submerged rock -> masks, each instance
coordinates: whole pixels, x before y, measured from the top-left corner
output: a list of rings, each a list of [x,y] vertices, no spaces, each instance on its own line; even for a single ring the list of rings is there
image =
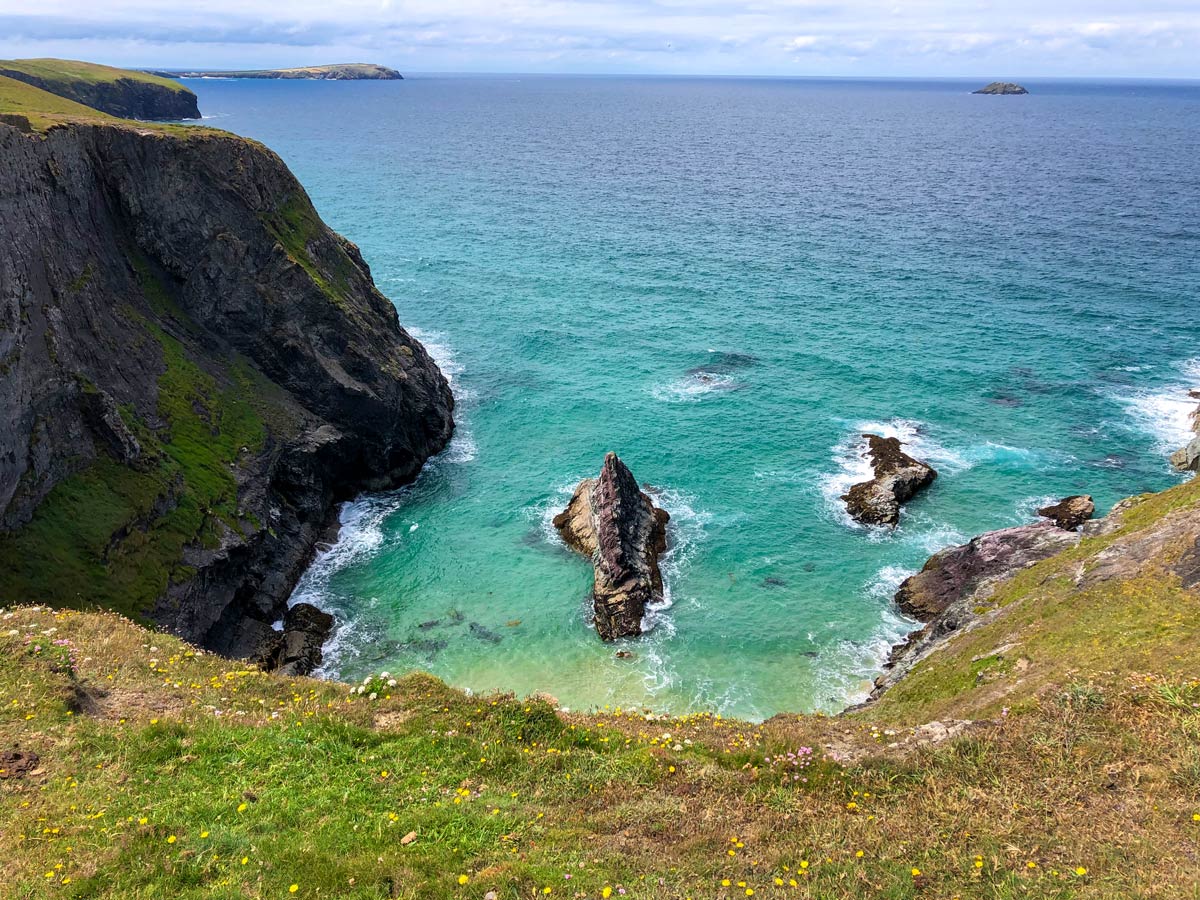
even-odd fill
[[[1092,517],[1095,511],[1095,505],[1091,496],[1083,495],[1074,495],[1065,498],[1054,504],[1043,507],[1037,510],[1038,515],[1052,520],[1058,527],[1072,532]]]
[[[655,506],[649,496],[640,490],[632,473],[616,455],[610,452],[606,456],[598,478],[581,481],[565,510],[553,519],[553,523],[568,546],[592,559],[595,573],[593,595],[596,631],[606,641],[641,634],[646,605],[662,601],[663,588],[658,558],[666,549],[667,512]]]
[[[899,519],[901,505],[935,480],[937,473],[931,466],[904,453],[897,438],[866,433],[868,449],[874,472],[873,480],[853,485],[843,497],[850,515],[859,522],[869,525],[896,525]]]
[[[1028,90],[1022,86],[1015,83],[1007,82],[993,82],[984,87],[973,92],[974,94],[997,95],[1021,95],[1028,94]]]

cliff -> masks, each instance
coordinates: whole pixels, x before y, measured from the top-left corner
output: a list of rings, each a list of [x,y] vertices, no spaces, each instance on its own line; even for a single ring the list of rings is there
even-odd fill
[[[333,517],[335,504],[361,490],[405,484],[451,437],[453,401],[445,380],[421,345],[401,328],[393,305],[377,291],[357,247],[325,228],[304,191],[279,158],[259,144],[209,129],[79,120],[70,115],[44,131],[0,124],[0,478],[0,601],[109,608],[168,629],[195,643],[233,656],[256,654],[284,610],[289,593]]]
[[[118,69],[80,61],[51,59],[25,59],[21,60],[0,60],[0,75],[20,81],[45,91],[113,116],[141,120],[177,120],[201,118],[195,93],[170,79],[136,71]]]

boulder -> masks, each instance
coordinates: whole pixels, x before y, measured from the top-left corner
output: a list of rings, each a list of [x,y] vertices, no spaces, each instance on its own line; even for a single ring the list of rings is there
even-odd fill
[[[843,497],[850,515],[859,522],[869,525],[897,525],[902,505],[935,480],[937,473],[931,466],[904,453],[900,441],[893,437],[887,438],[873,434],[865,434],[874,475],[872,480],[853,485]]]
[[[1074,531],[1085,522],[1092,518],[1095,511],[1095,505],[1091,496],[1083,495],[1074,495],[1065,498],[1056,503],[1038,509],[1037,514],[1042,517],[1050,519],[1060,528],[1070,531]]]
[[[1021,95],[1028,94],[1028,90],[1019,84],[1008,82],[993,82],[984,87],[973,92],[974,94],[995,95]]]
[[[569,547],[592,559],[594,570],[593,601],[595,628],[603,641],[642,634],[642,621],[647,605],[663,601],[663,585],[658,559],[666,549],[666,525],[670,517],[666,511],[656,507],[648,495],[640,490],[631,470],[612,452],[606,455],[598,478],[585,479],[579,484],[566,509],[553,519],[553,524]]]
[[[299,603],[286,610],[282,632],[273,632],[264,642],[258,654],[259,662],[264,668],[282,675],[307,675],[317,668],[323,660],[322,648],[333,629],[334,621],[332,616],[307,603]]]
[[[1197,437],[1193,438],[1187,445],[1174,453],[1170,458],[1171,465],[1181,471],[1187,471],[1196,472],[1200,471],[1200,406],[1191,413],[1191,430],[1197,433]],[[1194,390],[1189,392],[1189,396],[1194,399],[1200,399],[1200,391]]]

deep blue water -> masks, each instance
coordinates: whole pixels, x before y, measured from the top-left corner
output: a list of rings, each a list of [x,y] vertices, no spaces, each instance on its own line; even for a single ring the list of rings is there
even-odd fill
[[[676,712],[701,707],[754,718],[781,710],[834,709],[860,694],[906,626],[889,604],[896,583],[935,550],[981,531],[1027,520],[1040,499],[1087,491],[1103,509],[1125,495],[1174,484],[1165,455],[1186,440],[1186,388],[1200,386],[1200,84],[1029,82],[1029,97],[973,97],[969,82],[440,76],[379,83],[191,81],[210,124],[263,140],[292,166],[327,222],[360,245],[382,290],[450,372],[460,403],[458,439],[412,488],[347,506],[341,544],[316,562],[297,594],[335,611],[344,625],[326,671],[350,678],[382,669],[426,668],[465,688],[552,692],[566,706],[645,705]],[[547,521],[611,448],[657,489],[674,518],[667,578],[671,601],[622,661],[587,626],[590,565],[559,545]],[[893,534],[853,527],[836,498],[863,470],[857,436],[866,429],[898,434],[942,472]]]

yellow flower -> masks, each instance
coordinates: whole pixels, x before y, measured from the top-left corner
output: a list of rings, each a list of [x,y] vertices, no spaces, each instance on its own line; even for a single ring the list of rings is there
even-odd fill
[[[177,839],[175,835],[170,835],[167,839],[168,844],[173,844],[175,843]]]
[[[543,888],[543,893],[544,895],[548,895],[552,893],[552,888],[549,886],[547,886]]]
[[[606,900],[611,897],[612,893],[612,888],[606,885],[602,890],[601,895]]]
[[[466,874],[460,874],[458,878],[458,884],[463,885],[468,884],[469,878]]]
[[[755,892],[753,888],[747,888],[745,892],[745,895],[749,897],[749,896],[753,896]]]
[[[864,851],[860,850],[856,852],[856,858],[863,858],[864,856]]]
[[[914,866],[911,870],[911,874],[913,877],[917,877],[921,875],[920,869]]]
[[[199,834],[201,838],[205,838],[209,837],[210,832],[208,831],[203,831]]]
[[[1200,822],[1200,813],[1197,813],[1193,814],[1192,819],[1195,822]]]
[[[1027,868],[1032,869],[1036,868],[1037,866],[1036,862],[1032,861],[1028,861],[1027,864]]]
[[[240,861],[241,865],[246,865],[248,862],[248,857],[242,857]]]
[[[296,893],[298,890],[298,884],[291,884],[289,887],[289,893]]]
[[[675,773],[676,769],[675,766],[672,765],[668,767],[669,774],[670,773]]]
[[[243,802],[237,808],[238,813],[245,811],[247,808],[247,803]]]
[[[1087,870],[1084,866],[1080,866],[1075,869],[1075,874],[1082,877],[1087,874]]]
[[[725,887],[729,887],[731,883],[730,880],[726,878],[721,881],[721,885]]]
[[[155,725],[157,724],[159,720],[157,718],[153,718],[149,721],[151,725]]]
[[[148,820],[146,817],[141,817],[138,821],[138,825],[143,825],[147,824]]]

